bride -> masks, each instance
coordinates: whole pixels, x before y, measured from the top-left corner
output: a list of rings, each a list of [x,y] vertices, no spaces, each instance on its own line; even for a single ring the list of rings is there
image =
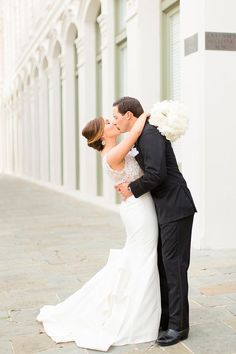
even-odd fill
[[[150,194],[146,193],[138,199],[132,196],[121,202],[120,209],[121,218],[125,226],[127,238],[123,249],[111,249],[107,264],[80,289],[64,301],[56,305],[45,305],[40,311],[37,320],[43,323],[45,331],[56,343],[74,341],[80,347],[98,350],[107,351],[112,344],[116,346],[147,342],[157,340],[161,310],[159,279],[157,264],[157,245],[158,227],[154,204]],[[115,125],[102,118],[97,118],[87,123],[82,132],[89,146],[99,151],[103,158],[103,167],[115,184],[132,181],[140,177],[143,173],[130,151],[141,134],[147,118],[147,114],[143,113],[137,120],[131,130],[122,142],[116,143],[120,132]]]

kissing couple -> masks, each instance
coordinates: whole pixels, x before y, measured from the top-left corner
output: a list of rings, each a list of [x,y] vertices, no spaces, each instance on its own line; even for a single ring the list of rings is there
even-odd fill
[[[155,126],[149,123],[149,115],[145,113],[139,101],[131,97],[124,97],[113,103],[113,120],[96,118],[88,122],[81,133],[87,140],[88,146],[97,150],[102,156],[104,170],[111,178],[117,191],[122,195],[120,214],[126,230],[126,240],[123,249],[111,249],[107,264],[80,289],[62,302],[56,305],[46,305],[41,308],[37,320],[43,323],[45,331],[56,343],[74,341],[80,347],[97,350],[106,351],[112,346],[116,346],[154,341],[161,346],[172,345],[188,337],[189,331],[188,281],[187,275],[190,259],[190,248],[193,219],[196,209],[190,192],[177,164],[171,143]],[[123,133],[127,133],[120,143],[117,138]]]

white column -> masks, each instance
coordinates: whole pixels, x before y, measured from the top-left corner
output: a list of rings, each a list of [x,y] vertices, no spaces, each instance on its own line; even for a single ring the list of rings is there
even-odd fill
[[[24,106],[23,110],[24,114],[23,121],[24,119],[23,130],[23,136],[24,142],[23,147],[24,145],[23,152],[23,158],[24,174],[27,176],[31,176],[32,167],[31,164],[31,151],[32,147],[31,142],[31,125],[30,104],[30,85],[26,83],[24,87]]]
[[[79,75],[80,69],[79,71],[80,64],[79,66],[80,47],[78,43],[78,37],[74,40],[74,44],[76,48],[76,62],[75,83],[75,94],[77,97],[75,96],[75,102],[78,106],[76,107],[75,114],[75,123],[76,133],[75,131],[76,136],[75,141],[76,139],[76,147],[75,145],[76,151],[75,155],[76,161],[75,160],[76,166],[76,186],[78,190],[81,190],[81,184],[80,186],[81,180],[80,182],[81,176],[81,172],[82,174],[80,163],[80,146],[81,136],[80,117],[80,113],[79,109],[80,103],[80,93],[79,89],[80,89],[79,79]]]
[[[28,168],[28,172],[30,176],[33,176],[34,170],[33,157],[34,147],[33,142],[34,128],[34,104],[33,87],[32,78],[28,86],[27,105],[27,126],[28,124],[27,131],[27,147],[28,157],[27,162]]]
[[[220,50],[222,44],[232,46],[233,42],[222,39],[222,33],[226,32],[235,34],[236,30],[235,17],[235,1],[231,0],[227,1],[227,6],[222,2],[195,0],[190,3],[186,0],[182,0],[182,16],[181,20],[183,32],[183,40],[190,38],[190,42],[185,46],[188,51],[185,56],[183,62],[184,75],[183,79],[183,98],[189,108],[190,114],[190,127],[185,139],[188,149],[183,151],[183,161],[188,179],[193,191],[198,210],[195,222],[195,244],[200,247],[207,248],[235,248],[236,244],[234,219],[236,195],[235,190],[236,169],[233,162],[232,152],[236,150],[235,133],[236,126],[235,119],[236,114],[235,97],[235,89],[236,75],[235,66],[236,54],[235,47],[230,50]],[[216,50],[206,50],[205,32],[218,32],[217,36],[212,35],[212,43]],[[193,35],[197,35],[194,40]]]
[[[31,88],[31,118],[32,126],[31,124],[32,132],[32,174],[34,178],[38,180],[40,175],[39,154],[39,116],[38,111],[39,107],[38,100],[38,77],[33,77],[33,82]]]
[[[102,108],[103,116],[112,118],[112,105],[114,101],[115,93],[115,88],[114,81],[115,75],[114,70],[114,64],[115,60],[114,53],[114,22],[113,16],[110,16],[114,11],[113,7],[114,5],[113,1],[106,0],[102,0],[102,13],[98,19],[99,24],[101,33],[101,41],[102,63]],[[103,193],[106,200],[111,202],[115,202],[115,194],[112,182],[104,170],[103,177]]]
[[[150,109],[154,102],[158,101],[160,97],[160,10],[160,2],[155,0],[149,0],[147,5],[147,0],[127,0],[127,15],[126,19],[127,29],[127,68],[128,84],[127,91],[129,95],[138,98],[144,106],[144,109],[150,110]]]
[[[26,137],[26,101],[25,103],[26,97],[26,86],[24,82],[24,84],[22,94],[22,174],[25,175],[26,175]]]
[[[29,90],[30,88],[30,127],[29,144],[28,148],[30,149],[30,159],[31,173],[32,177],[35,177],[36,174],[35,169],[36,171],[35,164],[35,125],[34,110],[35,112],[34,102],[35,98],[34,97],[34,82],[32,82],[33,79],[32,79],[30,85]]]
[[[8,101],[7,106],[6,123],[6,156],[6,170],[9,174],[10,170],[10,143],[11,139],[10,124],[10,104]]]
[[[64,137],[63,146],[63,154],[64,158],[63,169],[63,177],[64,185],[72,189],[76,189],[76,164],[75,151],[76,147],[75,116],[75,86],[74,65],[75,67],[74,58],[74,45],[71,43],[66,45],[65,56],[65,73],[63,89],[63,139]]]
[[[57,106],[58,118],[57,124],[58,128],[58,143],[60,150],[59,156],[60,160],[58,160],[58,173],[60,173],[60,182],[63,186],[64,184],[64,159],[65,161],[64,152],[64,133],[63,126],[64,102],[63,97],[65,89],[65,62],[64,53],[61,53],[58,57],[59,63],[58,70],[56,75],[57,75],[59,81],[57,95],[55,98],[61,104]]]
[[[22,168],[21,159],[22,153],[21,155],[22,143],[21,139],[22,137],[22,122],[21,103],[21,91],[19,87],[19,90],[17,98],[17,128],[18,126],[17,133],[17,143],[18,141],[17,148],[17,173],[20,174],[21,174]]]
[[[9,110],[9,172],[12,173],[14,172],[14,162],[15,164],[14,157],[15,159],[14,152],[14,132],[15,134],[14,127],[14,117],[13,108],[14,104],[12,98],[11,100]]]
[[[143,90],[140,89],[140,84],[141,86],[139,75],[141,71],[140,68],[140,54],[139,47],[140,43],[137,39],[141,34],[138,25],[137,1],[138,0],[127,0],[127,19],[126,17],[127,29],[127,77],[128,82],[127,85],[127,91],[129,95],[138,98],[140,94]]]
[[[4,128],[3,120],[4,114],[4,109],[2,103],[0,107],[1,108],[0,111],[0,174],[3,173],[4,169],[3,158],[3,144]]]
[[[5,153],[5,171],[9,172],[9,138],[10,140],[9,131],[9,104],[8,100],[7,100],[5,112],[5,130],[6,136]]]
[[[16,110],[15,114],[16,120],[15,127],[16,125],[16,133],[15,131],[16,137],[16,144],[15,149],[16,149],[15,153],[16,157],[15,172],[15,173],[19,174],[20,168],[20,124],[21,124],[19,112],[19,99],[20,91],[18,91],[18,93],[16,97]]]
[[[19,152],[18,145],[18,119],[17,108],[18,110],[17,103],[17,99],[18,99],[16,95],[14,95],[14,99],[12,109],[12,134],[13,132],[12,147],[13,151],[12,158],[12,173],[18,173],[18,150]]]
[[[0,134],[1,138],[1,172],[5,172],[6,170],[6,154],[7,136],[7,131],[6,127],[7,119],[7,112],[6,103],[3,103],[2,107],[1,124],[1,130]]]
[[[79,106],[80,128],[80,169],[81,173],[80,178],[80,191],[84,194],[91,196],[96,196],[96,156],[94,151],[88,147],[85,138],[82,137],[81,133],[83,128],[87,122],[95,117],[96,111],[96,99],[95,64],[95,45],[85,46],[85,43],[94,43],[95,34],[93,26],[90,24],[86,24],[85,28],[84,37],[77,38],[78,66],[78,79],[80,103]]]
[[[21,88],[19,94],[18,108],[18,112],[19,116],[18,115],[19,125],[18,136],[19,146],[19,151],[18,155],[19,163],[19,170],[18,172],[21,176],[23,173],[23,148],[24,144],[23,139],[23,133],[24,125],[23,116],[24,118],[23,109],[23,92]]]
[[[160,44],[161,37],[160,16],[160,1],[152,0],[148,0],[148,5],[146,0],[127,0],[127,32],[129,67],[130,72],[129,77],[129,94],[138,98],[146,110],[150,110],[154,102],[158,101],[160,98],[160,89],[161,78],[160,66],[161,53]]]
[[[43,68],[39,74],[39,83],[40,81],[39,90],[39,121],[40,153],[40,179],[44,181],[49,181],[49,102],[48,98],[49,94],[48,89],[48,68]]]
[[[204,25],[203,21],[204,15],[204,1],[193,0],[191,6],[184,0],[181,5],[180,12],[180,24],[182,28],[182,42],[195,34],[198,38],[193,47],[197,45],[196,50],[191,54],[185,56],[182,52],[183,59],[182,96],[183,102],[187,105],[189,112],[189,128],[186,134],[182,139],[183,146],[182,153],[182,171],[187,181],[194,198],[198,212],[195,217],[193,232],[192,244],[194,248],[201,248],[209,247],[206,237],[206,230],[205,219],[206,215],[205,204],[205,124],[205,115],[204,111],[205,107],[204,60]]]
[[[12,173],[12,138],[13,134],[12,127],[12,100],[10,100],[8,104],[7,111],[7,120],[6,125],[7,123],[7,128],[6,132],[7,134],[7,142],[6,146],[7,150],[7,157],[6,155],[7,161],[7,171],[8,173]]]
[[[15,128],[15,120],[16,122],[15,115],[15,96],[13,96],[11,100],[10,113],[10,124],[9,128],[11,132],[10,143],[10,161],[9,159],[10,167],[10,173],[12,173],[13,174],[15,170],[15,164],[16,162],[15,157],[16,159],[15,152],[15,139],[16,141],[15,133],[16,129]]]
[[[63,157],[62,152],[63,152],[62,111],[62,103],[61,90],[63,89],[64,81],[64,61],[63,56],[59,56],[61,57],[54,58],[50,66],[49,71],[50,72],[49,79],[49,124],[50,146],[50,180],[52,184],[60,185],[63,184]]]
[[[35,79],[34,93],[35,99],[35,116],[34,114],[35,120],[35,139],[36,137],[35,146],[35,152],[36,164],[36,168],[35,173],[36,171],[36,177],[38,181],[40,178],[40,130],[39,111],[39,77],[38,75]]]

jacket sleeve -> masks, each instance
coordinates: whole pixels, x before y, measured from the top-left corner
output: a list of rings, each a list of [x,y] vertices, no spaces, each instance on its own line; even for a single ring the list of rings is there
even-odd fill
[[[133,194],[136,198],[153,189],[163,182],[166,177],[167,173],[165,153],[165,139],[161,135],[156,129],[148,129],[142,133],[139,139],[139,150],[143,157],[144,165],[144,175],[136,180],[130,183],[130,187]]]

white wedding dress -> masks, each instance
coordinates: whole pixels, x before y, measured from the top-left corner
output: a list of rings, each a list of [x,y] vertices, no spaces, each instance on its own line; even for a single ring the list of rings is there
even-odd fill
[[[157,244],[158,232],[157,219],[154,205],[151,195],[147,193],[139,198],[131,197],[121,203],[120,210],[121,216],[125,226],[127,237],[124,249],[111,249],[107,264],[80,289],[64,301],[56,305],[47,305],[41,308],[37,320],[43,323],[45,331],[56,343],[63,342],[75,341],[78,346],[85,348],[106,351],[113,345],[123,345],[153,341],[157,338],[161,311],[159,280],[157,265]],[[129,153],[125,159],[125,168],[120,171],[115,171],[110,168],[104,155],[104,168],[115,183],[134,180],[142,176],[142,171],[134,158]]]

